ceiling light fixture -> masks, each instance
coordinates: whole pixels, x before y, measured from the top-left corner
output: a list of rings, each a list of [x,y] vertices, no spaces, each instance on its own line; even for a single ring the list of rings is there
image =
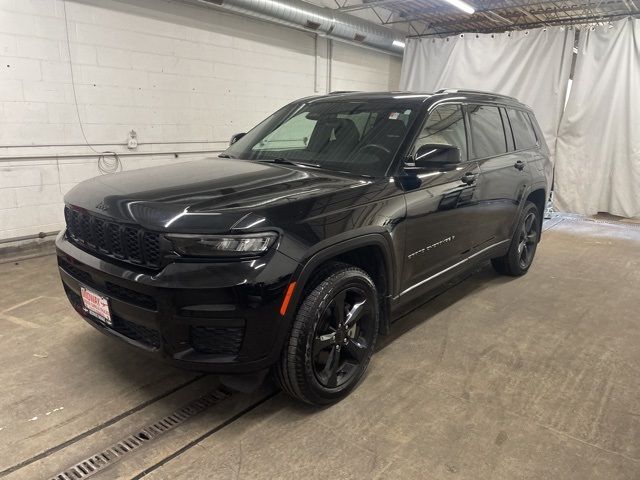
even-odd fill
[[[397,40],[393,40],[392,45],[397,47],[404,48],[405,48],[405,43],[401,41]]]
[[[475,12],[475,8],[469,4],[461,0],[445,0],[445,1],[458,8],[469,14],[474,14]]]

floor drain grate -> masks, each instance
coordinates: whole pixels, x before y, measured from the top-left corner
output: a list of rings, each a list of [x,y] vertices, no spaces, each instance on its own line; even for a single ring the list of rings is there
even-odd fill
[[[230,396],[228,392],[218,389],[203,396],[193,401],[169,415],[164,417],[117,442],[103,451],[93,455],[86,459],[51,477],[50,480],[78,480],[87,478],[105,469],[121,459],[121,458],[179,425],[185,421]]]

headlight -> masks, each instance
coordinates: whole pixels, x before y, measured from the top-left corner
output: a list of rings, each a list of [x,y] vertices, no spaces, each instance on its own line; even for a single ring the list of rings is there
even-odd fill
[[[240,235],[208,235],[174,234],[167,235],[166,238],[171,241],[176,252],[185,256],[210,257],[227,257],[250,256],[260,255],[268,250],[275,242],[278,235],[274,232],[265,232],[261,233]]]

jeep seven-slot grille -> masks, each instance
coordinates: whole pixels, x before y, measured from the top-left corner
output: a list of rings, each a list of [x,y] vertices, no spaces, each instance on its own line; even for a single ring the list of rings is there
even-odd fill
[[[107,221],[83,211],[77,210],[66,206],[64,211],[68,235],[72,241],[86,250],[138,265],[155,268],[159,267],[161,258],[159,234],[146,231],[138,227]]]

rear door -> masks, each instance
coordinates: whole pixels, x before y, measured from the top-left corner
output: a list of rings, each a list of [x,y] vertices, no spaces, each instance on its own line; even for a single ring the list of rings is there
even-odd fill
[[[487,104],[470,104],[467,108],[470,127],[471,158],[478,162],[481,171],[478,192],[478,199],[482,207],[479,212],[475,249],[477,250],[510,238],[513,226],[518,214],[521,201],[530,181],[530,175],[525,157],[516,147],[511,129],[509,118],[506,110],[497,105]]]
[[[462,161],[457,170],[441,172],[418,173],[416,185],[406,189],[407,218],[404,263],[402,279],[402,295],[412,292],[417,294],[437,284],[441,273],[467,256],[472,246],[477,214],[477,180],[480,173],[477,162],[468,160],[468,152],[465,115],[461,105],[448,103],[436,106],[430,113],[413,147],[413,152],[422,145],[430,143],[452,145],[460,148]]]

